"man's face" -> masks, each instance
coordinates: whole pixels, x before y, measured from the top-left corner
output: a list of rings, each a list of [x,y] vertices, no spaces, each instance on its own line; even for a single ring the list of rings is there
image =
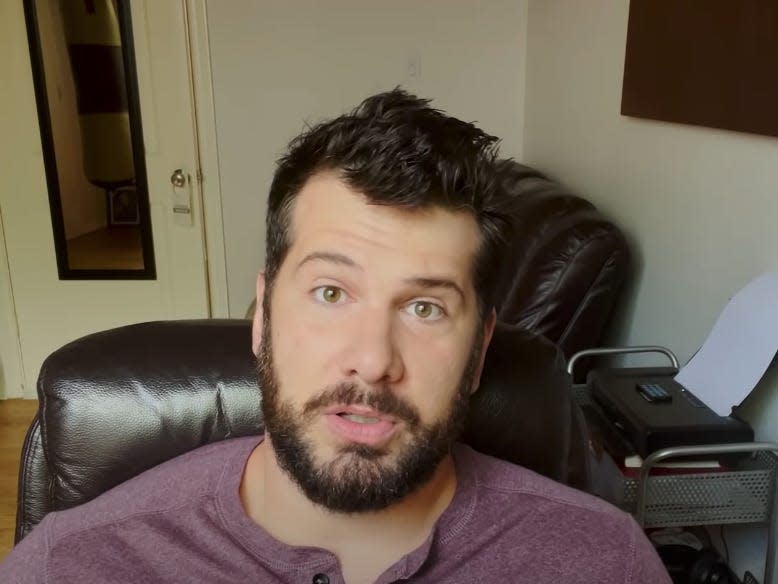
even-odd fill
[[[461,428],[469,396],[476,386],[494,321],[480,322],[471,269],[479,246],[479,231],[472,216],[440,209],[408,210],[372,204],[330,172],[314,176],[304,187],[293,204],[289,251],[268,292],[261,276],[258,280],[258,308],[254,323],[254,348],[258,356],[266,428],[278,462],[312,501],[341,512],[378,510],[398,501],[430,478]]]

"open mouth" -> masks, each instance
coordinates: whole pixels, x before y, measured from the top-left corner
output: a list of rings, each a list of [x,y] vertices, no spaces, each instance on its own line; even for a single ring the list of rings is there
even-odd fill
[[[344,412],[337,414],[340,417],[355,423],[364,424],[376,424],[381,422],[381,418],[375,417],[355,414]]]
[[[383,422],[396,423],[395,416],[385,413],[372,407],[360,404],[338,404],[327,408],[324,413],[328,415],[336,415],[342,418],[352,421],[356,423],[371,424]]]
[[[341,406],[328,410],[325,414],[330,430],[337,436],[343,440],[350,442],[371,445],[379,445],[385,443],[394,433],[398,424],[393,417],[364,406]]]

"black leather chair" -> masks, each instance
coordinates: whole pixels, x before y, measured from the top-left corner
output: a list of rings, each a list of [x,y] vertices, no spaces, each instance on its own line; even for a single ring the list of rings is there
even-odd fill
[[[262,432],[261,401],[250,344],[250,324],[243,320],[204,320],[145,323],[97,333],[72,342],[52,354],[43,364],[38,383],[40,409],[27,434],[22,453],[15,541],[19,541],[49,512],[76,506],[157,464],[210,442]],[[586,489],[588,444],[578,408],[571,402],[570,381],[564,369],[564,360],[556,346],[540,336],[500,324],[488,353],[480,390],[474,396],[463,439],[477,450],[523,465],[559,481]]]
[[[567,359],[580,350],[602,346],[604,333],[627,275],[629,263],[629,249],[621,230],[602,215],[592,204],[536,170],[507,159],[499,164],[498,173],[503,189],[508,193],[506,213],[513,219],[514,233],[509,243],[509,250],[504,260],[497,290],[499,320],[545,336],[559,347]],[[587,363],[576,369],[585,377]]]

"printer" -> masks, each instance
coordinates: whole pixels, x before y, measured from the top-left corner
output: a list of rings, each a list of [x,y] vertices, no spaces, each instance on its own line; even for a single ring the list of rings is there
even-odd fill
[[[728,416],[720,416],[703,403],[690,391],[674,380],[676,369],[669,367],[652,367],[648,368],[607,368],[591,370],[587,379],[593,401],[598,404],[610,421],[618,427],[640,456],[645,457],[657,450],[670,447],[754,441],[754,433],[749,424],[738,418],[736,411]]]

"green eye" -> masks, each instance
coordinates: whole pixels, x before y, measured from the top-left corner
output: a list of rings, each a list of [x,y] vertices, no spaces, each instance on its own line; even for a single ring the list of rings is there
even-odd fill
[[[415,304],[414,311],[417,317],[424,318],[428,318],[432,313],[432,306],[428,303],[419,302]]]
[[[342,290],[336,287],[332,286],[322,286],[319,290],[322,300],[328,303],[334,304],[340,301],[342,296]]]
[[[413,315],[422,320],[437,320],[443,316],[443,310],[437,305],[431,302],[421,301],[417,301],[410,305]]]

